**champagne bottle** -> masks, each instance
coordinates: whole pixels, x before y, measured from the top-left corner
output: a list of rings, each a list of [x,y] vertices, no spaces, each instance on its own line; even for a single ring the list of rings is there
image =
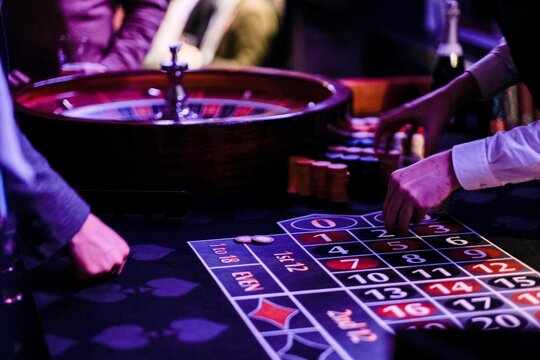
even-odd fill
[[[455,0],[446,0],[444,8],[444,23],[441,41],[438,47],[432,73],[432,88],[436,89],[446,84],[464,72],[464,66],[463,51],[458,39],[458,23],[460,14],[459,3]]]

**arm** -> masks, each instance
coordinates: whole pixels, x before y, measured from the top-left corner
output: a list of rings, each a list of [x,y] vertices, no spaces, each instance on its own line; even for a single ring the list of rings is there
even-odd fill
[[[381,114],[380,119],[381,123],[376,135],[376,146],[389,140],[398,131],[405,125],[412,124],[408,136],[408,141],[404,147],[406,151],[410,151],[410,138],[419,126],[425,127],[426,154],[431,154],[435,152],[439,136],[446,125],[458,109],[474,100],[481,98],[487,98],[499,92],[509,86],[519,81],[519,77],[507,46],[503,39],[500,45],[496,47],[487,55],[472,66],[463,74],[445,86],[397,108]]]
[[[437,145],[438,139],[444,128],[454,114],[456,110],[473,100],[480,97],[480,88],[474,76],[470,72],[466,72],[448,84],[408,103],[384,113],[380,117],[380,124],[375,137],[375,147],[379,148],[381,143],[391,143],[392,136],[406,125],[412,124],[408,132],[408,142],[403,146],[407,153],[410,149],[410,139],[419,126],[425,127],[425,151],[427,155],[434,153]]]
[[[510,183],[518,183],[536,179],[540,179],[540,120],[526,126],[519,127],[507,132],[501,132],[488,138],[454,146],[452,150],[431,156],[411,166],[396,171],[392,174],[389,182],[388,191],[383,207],[383,217],[387,228],[392,232],[397,227],[402,234],[406,232],[407,227],[411,219],[420,220],[428,210],[437,206],[445,200],[452,192],[460,187],[469,190],[500,186]]]
[[[526,126],[520,126],[506,132],[499,132],[488,138],[454,146],[453,151],[453,159],[455,171],[460,183],[465,189],[470,190],[500,186],[510,183],[518,183],[536,179],[540,179],[540,121],[536,121]]]
[[[25,263],[31,268],[40,264],[64,248],[68,248],[73,262],[73,270],[76,277],[81,280],[89,277],[108,273],[116,268],[120,270],[129,253],[129,246],[120,236],[91,213],[89,207],[69,185],[49,166],[47,162],[32,146],[24,135],[20,134],[20,142],[23,153],[35,172],[35,179],[30,185],[16,177],[10,178],[9,199],[14,206],[17,220],[17,233]]]
[[[471,66],[468,70],[475,78],[479,86],[482,99],[488,99],[495,95],[501,91],[518,82],[520,78],[505,40],[503,38],[501,43],[496,47],[490,51],[490,53]]]
[[[103,65],[112,71],[130,69],[136,69],[140,67],[163,17],[168,3],[164,0],[124,0],[122,2],[126,13],[123,24],[113,39],[113,46],[100,62]]]
[[[28,265],[32,267],[49,258],[68,244],[70,240],[81,227],[90,212],[90,208],[65,182],[55,171],[51,169],[47,161],[32,146],[26,137],[19,132],[19,137],[23,154],[34,170],[35,174],[35,179],[30,185],[16,178],[10,179],[10,201],[14,206],[18,223],[17,232],[24,236],[23,249]]]
[[[20,132],[14,120],[11,98],[2,72],[0,79],[0,117],[2,133],[0,148],[0,159],[2,166],[11,171],[7,172],[9,183],[9,199],[19,219],[29,219],[28,227],[24,227],[23,232],[31,228],[42,234],[47,241],[40,243],[32,244],[33,255],[38,258],[47,258],[64,246],[80,227],[89,213],[89,207],[64,181],[59,175],[50,168],[47,162],[32,146],[26,137]]]
[[[122,238],[91,214],[89,207],[65,182],[49,165],[45,159],[34,149],[26,137],[19,131],[14,120],[11,99],[3,72],[0,71],[0,167],[6,180],[6,192],[9,204],[17,218],[17,235],[23,256],[28,267],[34,267],[49,258],[69,244],[74,264],[75,274],[79,279],[108,272],[116,266],[120,267],[129,253],[129,248]]]

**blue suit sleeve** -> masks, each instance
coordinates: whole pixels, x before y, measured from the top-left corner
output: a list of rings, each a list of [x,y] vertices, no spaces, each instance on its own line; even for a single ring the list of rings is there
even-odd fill
[[[65,181],[58,173],[51,168],[45,158],[35,149],[24,135],[20,132],[20,143],[24,155],[37,175],[31,185],[15,177],[10,178],[9,200],[17,218],[17,235],[22,256],[27,267],[33,268],[39,265],[57,253],[65,247],[79,230],[90,213],[90,207]]]

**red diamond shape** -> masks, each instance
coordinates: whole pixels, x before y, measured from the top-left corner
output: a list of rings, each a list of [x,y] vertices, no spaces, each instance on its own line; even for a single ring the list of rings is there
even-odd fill
[[[289,326],[289,322],[292,317],[298,313],[298,310],[276,304],[266,299],[260,299],[257,309],[248,314],[249,317],[258,319],[269,322],[274,325],[283,329],[287,329]]]

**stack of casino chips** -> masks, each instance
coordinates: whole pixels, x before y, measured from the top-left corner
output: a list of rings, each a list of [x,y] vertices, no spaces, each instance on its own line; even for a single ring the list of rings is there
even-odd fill
[[[363,197],[376,194],[381,188],[385,188],[391,173],[403,165],[411,164],[423,158],[424,136],[421,128],[412,136],[411,149],[411,154],[403,155],[403,143],[410,129],[406,127],[395,133],[389,144],[380,144],[381,148],[390,150],[374,150],[374,138],[380,120],[376,117],[367,117],[363,118],[349,118],[339,126],[330,128],[331,132],[337,136],[335,145],[328,146],[327,151],[319,157],[320,161],[298,156],[289,157],[289,181],[288,192],[298,194],[302,196],[313,196],[320,199],[328,199],[334,202],[345,202],[348,197]],[[346,164],[346,170],[333,169],[331,165]]]
[[[328,147],[326,153],[322,156],[324,160],[348,165],[350,173],[349,195],[353,198],[358,198],[373,194],[386,187],[391,173],[404,165],[409,165],[423,158],[424,144],[423,128],[419,128],[411,137],[411,150],[410,154],[404,154],[403,144],[412,129],[408,124],[394,134],[389,143],[385,143],[385,138],[381,139],[380,149],[388,149],[388,151],[374,149],[375,134],[379,126],[379,117],[370,117],[358,118],[352,117],[338,123],[336,127],[329,127],[330,132],[334,135],[334,145]]]
[[[328,191],[327,184],[329,183],[328,174],[328,167],[333,164],[327,161],[312,161],[312,174],[313,196],[319,199],[326,199],[328,196]]]
[[[305,160],[303,159],[309,160],[305,157],[301,156],[290,156],[288,159],[288,185],[287,192],[289,193],[293,193],[293,194],[298,192],[298,174],[296,162],[298,160]]]
[[[348,195],[349,175],[348,166],[344,164],[336,164],[332,163],[327,166],[326,171],[326,182],[327,196],[330,201],[334,203],[343,203],[348,202],[349,198]]]
[[[389,150],[387,153],[382,150],[376,150],[372,147],[365,147],[338,145],[333,145],[328,147],[327,151],[324,156],[325,160],[331,161],[335,163],[341,163],[347,165],[350,171],[350,195],[355,198],[362,197],[365,195],[374,194],[381,186],[385,186],[391,173],[399,168],[401,163],[401,153],[397,150]]]
[[[300,159],[295,162],[296,167],[296,171],[298,182],[298,194],[302,196],[310,196],[313,194],[312,173],[312,166],[313,160],[309,159]]]
[[[317,161],[306,157],[298,156],[291,156],[289,159],[289,175],[288,192],[294,194],[306,197],[314,197],[318,199],[325,200],[335,203],[345,203],[349,201],[348,193],[349,175],[348,166],[344,164],[338,164],[327,161]]]

